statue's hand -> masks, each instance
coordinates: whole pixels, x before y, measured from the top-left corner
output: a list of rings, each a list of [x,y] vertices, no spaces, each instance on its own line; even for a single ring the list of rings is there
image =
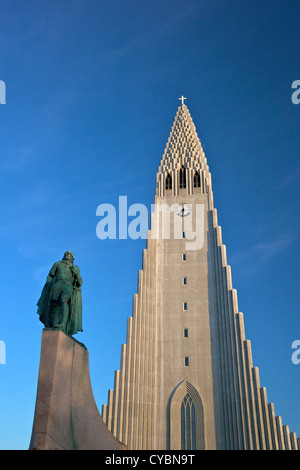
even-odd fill
[[[75,276],[79,274],[79,270],[77,266],[75,265],[71,265],[70,268],[72,272]]]
[[[74,265],[72,265],[71,268],[71,270],[74,276],[74,280],[75,284],[74,285],[79,288],[82,284],[82,281],[80,273],[78,266]]]

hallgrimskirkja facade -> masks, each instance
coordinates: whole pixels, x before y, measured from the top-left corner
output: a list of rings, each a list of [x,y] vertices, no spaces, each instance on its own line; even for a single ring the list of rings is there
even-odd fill
[[[143,263],[138,275],[138,290],[133,299],[133,313],[128,319],[126,344],[122,345],[120,369],[115,372],[114,389],[108,391],[108,403],[102,407],[103,420],[114,436],[131,450],[190,450],[243,449],[254,450],[299,449],[299,440],[275,413],[274,405],[268,402],[266,389],[260,385],[259,372],[252,362],[251,344],[245,335],[243,314],[239,310],[236,290],[232,286],[231,269],[227,262],[226,251],[213,200],[212,182],[208,164],[189,111],[182,97],[156,177],[155,209],[151,215],[151,226],[148,232],[146,248],[143,252]]]

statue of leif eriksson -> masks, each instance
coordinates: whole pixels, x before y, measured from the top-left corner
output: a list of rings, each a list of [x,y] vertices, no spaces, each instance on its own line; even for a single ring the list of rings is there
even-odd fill
[[[78,332],[82,331],[82,304],[81,287],[83,283],[78,266],[74,265],[74,257],[71,251],[67,251],[62,260],[55,263],[49,272],[46,283],[44,287],[40,298],[37,304],[40,321],[44,324],[45,328],[51,328],[61,330],[70,336]]]

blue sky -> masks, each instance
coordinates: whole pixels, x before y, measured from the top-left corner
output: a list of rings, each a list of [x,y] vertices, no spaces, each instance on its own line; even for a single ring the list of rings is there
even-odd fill
[[[179,103],[178,99],[183,93],[205,151],[212,174],[214,198],[241,311],[245,317],[246,337],[251,340],[254,365],[259,367],[262,386],[266,386],[269,401],[274,403],[276,412],[300,437],[300,409],[299,404],[300,366],[292,363],[292,341],[300,339],[299,322],[299,252],[300,106],[292,103],[292,81],[300,79],[299,35],[300,11],[298,1],[151,0],[65,1],[1,0],[0,5],[0,79],[6,83],[6,105],[0,105],[0,200],[1,318],[0,339],[6,344],[6,364],[0,364],[0,449],[28,449],[31,432],[38,374],[42,326],[36,314],[36,304],[50,267],[68,250],[73,251],[83,278],[83,332],[75,337],[87,345],[90,355],[91,381],[99,410],[106,400],[108,389],[113,387],[114,370],[119,368],[121,344],[126,342],[127,317],[131,315],[132,297],[137,289],[137,277],[146,240],[99,240],[96,236],[96,207],[104,202],[117,205],[120,194],[128,196],[128,204],[141,203],[149,207],[154,201],[155,176]]]

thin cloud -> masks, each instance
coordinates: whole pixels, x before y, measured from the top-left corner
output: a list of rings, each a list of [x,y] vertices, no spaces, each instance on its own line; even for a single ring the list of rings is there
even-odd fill
[[[233,255],[230,260],[232,264],[242,264],[248,268],[242,271],[251,274],[253,274],[264,267],[270,260],[289,247],[295,239],[295,234],[289,233],[285,233],[272,240],[259,242],[256,244],[248,248]]]
[[[33,156],[33,146],[28,146],[24,147],[16,148],[16,147],[9,149],[2,153],[1,160],[0,171],[14,171],[23,170],[28,164],[32,162]]]
[[[285,176],[279,182],[279,186],[281,190],[284,189],[289,188],[297,182],[300,178],[300,168],[298,168],[296,169]]]

